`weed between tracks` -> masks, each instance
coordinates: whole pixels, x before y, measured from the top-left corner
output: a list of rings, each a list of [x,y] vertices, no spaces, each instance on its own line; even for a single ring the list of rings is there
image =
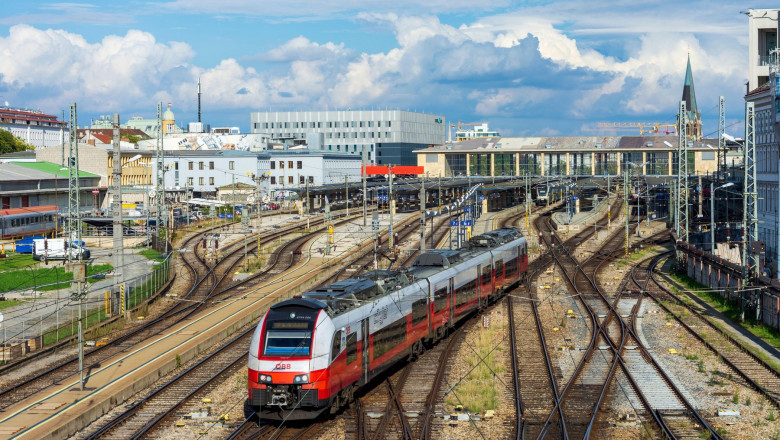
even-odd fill
[[[463,405],[464,409],[474,413],[497,409],[499,404],[498,398],[500,381],[495,379],[494,374],[501,374],[506,367],[496,360],[496,353],[505,349],[501,346],[496,347],[496,341],[500,341],[506,333],[508,324],[494,324],[487,328],[479,327],[477,336],[474,340],[473,351],[471,349],[464,360],[465,364],[469,366],[470,373],[454,387],[454,393],[449,393],[446,400],[448,405],[452,406]]]

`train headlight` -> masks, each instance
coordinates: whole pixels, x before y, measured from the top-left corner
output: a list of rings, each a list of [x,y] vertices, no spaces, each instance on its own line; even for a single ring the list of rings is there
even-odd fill
[[[270,375],[266,375],[262,374],[258,377],[260,383],[271,383],[272,381],[272,379]]]
[[[308,374],[303,374],[294,377],[294,383],[298,384],[307,383],[309,382]]]

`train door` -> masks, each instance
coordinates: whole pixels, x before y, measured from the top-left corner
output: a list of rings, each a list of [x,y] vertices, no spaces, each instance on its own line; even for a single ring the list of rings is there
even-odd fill
[[[362,364],[363,378],[363,384],[367,383],[369,379],[369,318],[361,320],[361,336],[362,340],[361,353]]]
[[[454,318],[454,309],[456,297],[454,277],[449,279],[449,290],[450,294],[449,303],[449,318],[448,322],[453,322]]]
[[[476,292],[477,298],[477,308],[481,308],[482,304],[482,275],[483,265],[477,265],[476,283],[474,287]]]

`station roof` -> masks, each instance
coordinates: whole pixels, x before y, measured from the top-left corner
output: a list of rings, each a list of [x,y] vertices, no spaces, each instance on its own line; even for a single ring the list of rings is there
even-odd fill
[[[417,154],[464,153],[530,152],[539,153],[576,152],[586,152],[638,150],[677,151],[678,137],[674,135],[656,135],[654,136],[586,136],[564,137],[503,137],[481,138],[415,150]],[[708,144],[717,148],[718,139],[703,139],[693,143],[689,148],[698,151],[706,151],[711,149]],[[665,142],[670,143],[672,147],[667,146]]]
[[[58,164],[44,161],[36,162],[31,162],[21,161],[19,162],[10,162],[10,164],[41,172],[46,174],[46,177],[40,177],[43,178],[51,178],[51,175],[68,178],[69,176],[68,169]],[[81,178],[99,178],[100,176],[95,174],[83,171],[79,171],[77,175]],[[18,179],[20,180],[30,180],[29,171],[27,171],[28,179]]]

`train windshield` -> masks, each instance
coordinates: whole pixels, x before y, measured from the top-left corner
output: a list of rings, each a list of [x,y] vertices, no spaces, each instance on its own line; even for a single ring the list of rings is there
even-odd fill
[[[269,330],[266,338],[264,354],[271,356],[308,356],[310,352],[312,333],[307,330]]]
[[[283,307],[269,310],[266,325],[266,336],[263,351],[266,356],[281,356],[302,357],[310,355],[313,333],[319,310],[295,307]]]

